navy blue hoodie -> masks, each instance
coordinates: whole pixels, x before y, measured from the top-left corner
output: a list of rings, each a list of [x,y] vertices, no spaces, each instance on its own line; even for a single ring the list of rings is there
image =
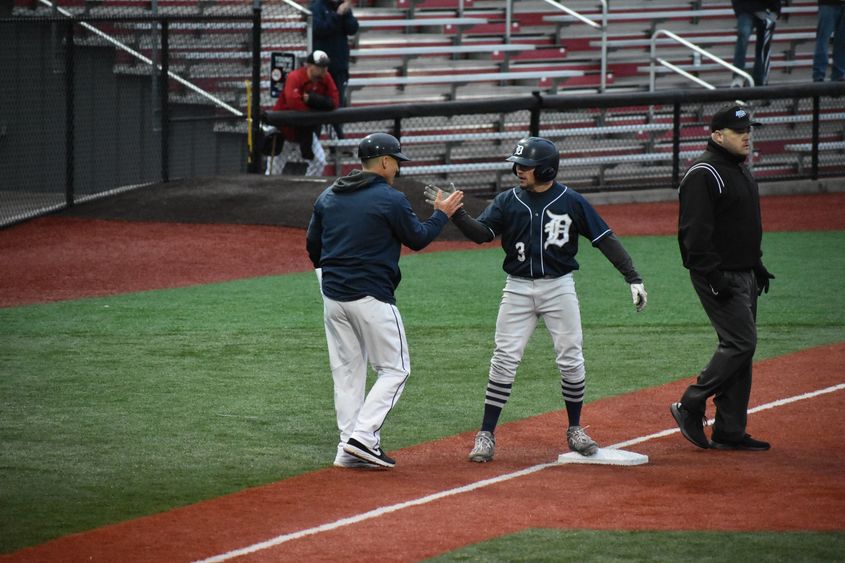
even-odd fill
[[[314,267],[322,268],[322,291],[325,296],[336,301],[353,301],[369,296],[386,303],[395,304],[394,292],[402,279],[398,263],[403,244],[414,250],[421,250],[437,237],[448,220],[447,215],[437,209],[425,223],[418,219],[405,195],[391,187],[382,177],[372,172],[355,170],[346,176],[339,178],[317,198],[307,232],[306,247]]]

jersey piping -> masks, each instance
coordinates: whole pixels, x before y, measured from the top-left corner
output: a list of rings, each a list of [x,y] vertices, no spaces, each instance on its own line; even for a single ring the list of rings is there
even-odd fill
[[[678,189],[680,192],[680,189],[689,174],[698,169],[703,169],[707,171],[715,178],[720,196],[723,192],[723,188],[725,184],[715,167],[707,163],[702,162],[694,165],[688,170],[681,182]]]

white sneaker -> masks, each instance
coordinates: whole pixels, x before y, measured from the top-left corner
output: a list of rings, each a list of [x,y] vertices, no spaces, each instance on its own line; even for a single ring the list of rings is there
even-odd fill
[[[479,431],[476,436],[474,447],[468,457],[469,460],[475,462],[487,462],[492,460],[495,452],[495,439],[492,433],[488,431]]]
[[[333,464],[334,467],[347,468],[354,468],[375,469],[380,468],[376,464],[360,459],[345,452],[342,447],[338,447],[338,451]]]
[[[583,427],[579,426],[570,426],[567,431],[567,439],[570,449],[584,456],[592,456],[599,450],[596,442],[586,434]]]

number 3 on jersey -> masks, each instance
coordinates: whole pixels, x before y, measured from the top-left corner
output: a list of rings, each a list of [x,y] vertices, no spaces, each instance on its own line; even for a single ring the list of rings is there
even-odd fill
[[[526,258],[525,253],[525,243],[523,242],[518,242],[514,245],[517,251],[517,258],[520,262],[524,262]]]

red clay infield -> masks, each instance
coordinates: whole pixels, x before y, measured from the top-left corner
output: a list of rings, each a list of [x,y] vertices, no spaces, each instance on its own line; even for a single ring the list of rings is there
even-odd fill
[[[472,432],[396,451],[397,467],[387,472],[326,469],[221,498],[71,536],[0,557],[4,561],[188,561],[252,550],[237,559],[253,561],[305,560],[310,561],[367,560],[416,560],[527,528],[650,530],[845,531],[845,453],[842,448],[845,420],[832,414],[845,408],[845,342],[757,363],[752,407],[819,391],[823,393],[751,414],[749,432],[774,443],[770,452],[724,452],[695,449],[677,433],[667,407],[690,381],[686,380],[588,404],[584,417],[595,439],[607,446],[669,430],[667,435],[652,437],[627,449],[648,455],[650,463],[632,468],[584,465],[544,466],[562,453],[562,412],[551,413],[502,426],[497,433],[498,450],[495,462],[481,465],[465,461]],[[307,269],[301,230],[264,227],[115,222],[47,217],[0,232],[2,306],[202,283]],[[845,194],[763,198],[766,230],[845,229]],[[620,235],[674,234],[675,203],[600,206],[600,212]],[[459,246],[443,242],[434,249]]]

